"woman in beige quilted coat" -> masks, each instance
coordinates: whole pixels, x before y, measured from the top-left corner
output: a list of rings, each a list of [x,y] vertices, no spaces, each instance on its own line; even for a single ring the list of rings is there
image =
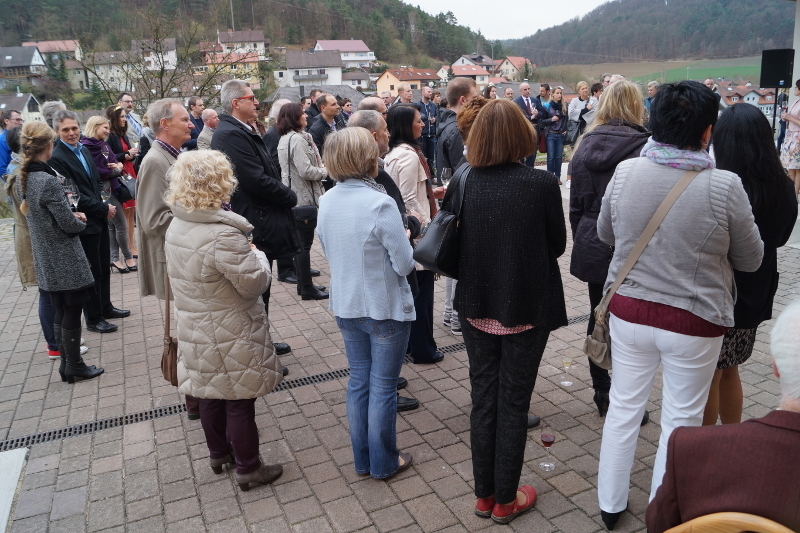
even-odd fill
[[[237,184],[229,161],[221,152],[206,150],[183,152],[169,172],[170,185],[166,198],[174,217],[166,234],[165,250],[168,275],[174,297],[178,339],[178,377],[180,393],[200,398],[200,417],[209,450],[212,470],[219,475],[224,464],[236,464],[236,480],[242,490],[248,490],[251,482],[270,483],[282,474],[282,465],[262,465],[258,447],[258,431],[255,421],[255,399],[271,391],[282,379],[281,369],[271,341],[268,321],[261,297],[270,283],[271,275],[268,262],[263,253],[248,243],[247,235],[253,228],[246,219],[229,210],[228,201]]]

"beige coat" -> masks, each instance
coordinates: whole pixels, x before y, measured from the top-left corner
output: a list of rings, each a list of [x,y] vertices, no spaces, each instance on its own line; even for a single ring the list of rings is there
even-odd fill
[[[324,191],[321,181],[328,175],[327,169],[319,163],[320,157],[316,146],[308,133],[289,132],[281,137],[277,148],[282,177],[282,182],[289,187],[289,176],[291,172],[291,188],[297,195],[297,206],[318,206],[319,199]]]
[[[14,224],[15,256],[17,261],[17,268],[20,281],[24,288],[37,285],[37,280],[34,265],[32,246],[28,224],[26,217],[20,212],[19,207],[22,201],[21,194],[21,190],[18,186],[19,174],[13,174],[7,177],[6,190],[7,195],[13,198],[12,205]]]
[[[169,206],[164,202],[164,195],[168,188],[167,173],[176,160],[171,154],[162,148],[160,144],[154,141],[151,148],[144,158],[139,170],[137,184],[137,238],[139,254],[138,263],[138,276],[141,296],[156,295],[158,299],[165,299],[164,279],[166,258],[164,252],[164,238],[173,216]]]
[[[213,136],[214,130],[205,125],[203,129],[199,134],[197,140],[197,148],[203,150],[211,150],[211,141]]]
[[[427,175],[421,163],[417,152],[410,146],[406,144],[400,144],[390,151],[384,159],[386,171],[397,185],[402,195],[406,208],[418,213],[423,217],[420,221],[424,227],[431,222],[431,215],[426,186]]]
[[[261,296],[270,283],[271,275],[266,258],[262,252],[250,250],[245,233],[254,229],[244,218],[232,212],[221,210],[212,211],[196,210],[188,214],[179,204],[173,207],[174,218],[167,231],[165,249],[171,286],[174,295],[178,342],[178,380],[180,392],[197,398],[236,400],[254,398],[268,394],[282,379],[281,368],[272,344],[267,317]]]

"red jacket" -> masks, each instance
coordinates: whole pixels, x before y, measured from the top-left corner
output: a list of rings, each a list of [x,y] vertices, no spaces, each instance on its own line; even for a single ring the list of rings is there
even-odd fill
[[[698,517],[719,512],[744,512],[773,520],[795,531],[800,531],[800,413],[785,411],[773,411],[763,418],[749,420],[740,424],[699,427],[681,427],[674,430],[669,439],[666,470],[662,484],[646,511],[646,524],[649,533],[659,533]]]

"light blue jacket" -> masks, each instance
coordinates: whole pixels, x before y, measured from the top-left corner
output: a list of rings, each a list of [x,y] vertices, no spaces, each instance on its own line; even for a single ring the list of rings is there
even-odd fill
[[[416,317],[412,293],[405,277],[414,269],[413,250],[406,235],[396,203],[392,198],[373,189],[359,179],[351,179],[337,185],[320,198],[317,230],[322,247],[331,269],[331,281],[329,307],[339,318],[370,318],[378,320],[414,321]]]

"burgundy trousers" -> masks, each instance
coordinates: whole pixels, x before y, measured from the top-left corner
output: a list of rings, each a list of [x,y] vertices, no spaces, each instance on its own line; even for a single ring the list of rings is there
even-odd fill
[[[200,399],[200,410],[201,422],[205,435],[211,458],[218,459],[230,454],[234,456],[237,467],[237,473],[241,475],[254,471],[260,467],[258,430],[255,421],[255,398],[239,400]]]
[[[186,409],[188,414],[199,414],[200,405],[199,398],[194,397],[189,395],[185,395],[185,401]]]

